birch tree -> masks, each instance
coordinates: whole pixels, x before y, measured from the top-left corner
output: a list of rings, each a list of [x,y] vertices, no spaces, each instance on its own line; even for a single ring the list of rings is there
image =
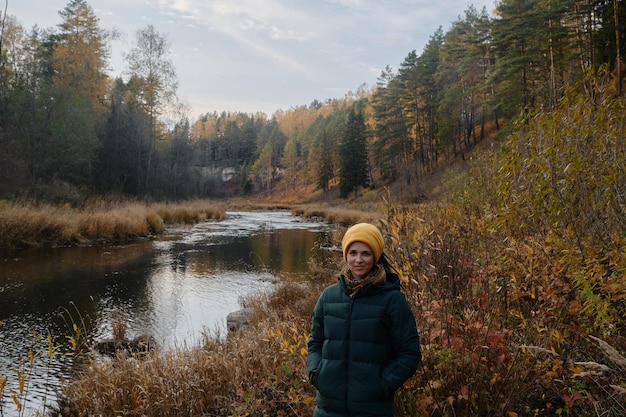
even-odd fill
[[[176,92],[178,85],[177,77],[174,65],[170,56],[170,45],[166,37],[158,33],[154,26],[150,25],[137,31],[134,47],[125,56],[128,68],[127,73],[130,77],[130,82],[133,87],[135,98],[147,115],[150,122],[150,129],[147,146],[148,150],[146,155],[139,155],[138,165],[146,167],[143,173],[145,187],[149,186],[149,181],[155,170],[156,142],[162,134],[160,120],[170,109],[169,104],[176,102]]]

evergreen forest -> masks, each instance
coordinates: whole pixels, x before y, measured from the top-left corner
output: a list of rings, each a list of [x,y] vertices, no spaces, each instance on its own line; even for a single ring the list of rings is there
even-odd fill
[[[500,0],[492,16],[471,6],[444,32],[440,27],[430,38],[422,52],[411,50],[397,67],[387,66],[370,89],[364,83],[341,99],[329,99],[277,110],[274,114],[210,113],[191,121],[177,96],[177,76],[166,35],[150,24],[135,34],[133,46],[125,56],[125,76],[113,80],[107,75],[110,39],[116,35],[99,27],[99,18],[86,0],[71,0],[60,13],[56,29],[23,28],[10,13],[1,18],[0,76],[0,198],[26,197],[42,200],[80,204],[85,195],[115,194],[158,200],[229,197],[272,192],[279,182],[291,189],[309,187],[346,198],[367,189],[402,183],[409,189],[444,161],[464,156],[490,132],[501,131],[511,121],[555,108],[570,88],[581,88],[591,104],[596,96],[595,76],[613,73],[615,94],[622,95],[621,57],[625,46],[623,24],[626,7],[623,2],[603,0]]]

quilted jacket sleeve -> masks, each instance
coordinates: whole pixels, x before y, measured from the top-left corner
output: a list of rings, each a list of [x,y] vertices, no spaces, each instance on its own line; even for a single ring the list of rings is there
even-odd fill
[[[388,392],[393,393],[408,379],[416,372],[418,366],[421,361],[421,355],[420,342],[415,319],[411,310],[403,293],[395,290],[394,295],[389,304],[389,317],[391,321],[390,332],[390,336],[394,353],[394,358],[384,369],[382,375],[382,384],[387,388]]]

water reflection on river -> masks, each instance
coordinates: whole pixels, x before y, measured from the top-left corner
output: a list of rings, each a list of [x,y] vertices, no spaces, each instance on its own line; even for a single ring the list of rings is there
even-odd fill
[[[16,407],[7,397],[8,389],[17,389],[17,377],[12,369],[28,369],[29,348],[41,354],[35,361],[28,379],[31,399],[35,398],[34,411],[43,401],[50,402],[61,379],[71,376],[73,363],[67,338],[75,336],[71,323],[85,323],[88,332],[97,340],[112,337],[111,318],[115,311],[124,310],[129,316],[127,335],[132,337],[142,334],[151,334],[163,348],[196,345],[204,331],[224,331],[226,314],[239,308],[241,297],[272,287],[277,274],[306,274],[313,249],[328,241],[326,225],[293,217],[287,212],[268,212],[229,212],[227,220],[204,222],[194,226],[171,230],[159,240],[138,242],[119,246],[64,248],[0,254],[0,376],[9,377],[9,386],[5,391],[5,403],[0,405],[0,415],[11,416]],[[59,349],[52,359],[48,359],[45,337],[49,333],[55,337],[55,344]]]

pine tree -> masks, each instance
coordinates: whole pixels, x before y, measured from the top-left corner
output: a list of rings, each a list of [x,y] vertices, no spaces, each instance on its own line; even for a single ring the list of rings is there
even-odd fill
[[[370,186],[368,151],[365,125],[363,115],[355,112],[353,107],[348,115],[347,123],[342,143],[340,145],[340,185],[339,183],[340,195],[343,198],[347,198],[350,193],[354,192],[356,197],[359,186],[366,187]]]
[[[319,152],[317,164],[317,187],[325,192],[329,190],[330,181],[333,177],[332,152],[332,145],[325,130],[322,134],[322,138],[319,145]]]
[[[373,95],[373,105],[376,123],[375,132],[375,138],[372,144],[372,148],[374,157],[382,178],[385,182],[391,183],[398,177],[395,169],[396,159],[398,155],[397,148],[394,144],[401,138],[406,138],[406,128],[405,130],[400,98],[401,86],[397,77],[391,67],[387,66],[378,78],[377,87]]]
[[[451,145],[455,155],[472,147],[472,136],[475,145],[477,141],[474,128],[483,108],[487,69],[485,67],[488,63],[488,49],[487,41],[489,34],[485,29],[489,19],[484,8],[481,14],[472,5],[466,11],[465,18],[459,18],[453,25],[446,35],[440,53],[441,60],[436,76],[440,84],[447,87],[442,91],[440,105],[438,111],[438,121],[440,142],[448,147]]]

